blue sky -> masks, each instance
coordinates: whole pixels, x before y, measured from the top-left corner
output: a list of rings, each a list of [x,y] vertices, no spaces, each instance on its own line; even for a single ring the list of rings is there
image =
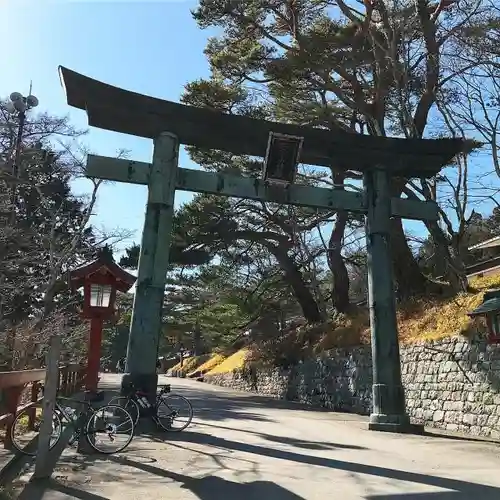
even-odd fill
[[[87,128],[86,113],[68,107],[59,81],[58,66],[62,65],[102,81],[131,90],[178,102],[185,84],[195,79],[208,76],[208,65],[203,52],[208,37],[216,33],[212,30],[199,30],[189,11],[197,6],[197,0],[126,1],[76,0],[0,0],[0,16],[4,41],[9,40],[9,49],[4,54],[0,84],[0,96],[7,96],[13,91],[28,92],[30,79],[33,79],[33,93],[40,99],[40,109],[59,115],[69,114],[74,125]],[[133,240],[139,241],[143,222],[146,197],[146,187],[115,183],[101,187],[93,223],[98,226],[110,229],[120,227],[134,231]],[[130,149],[132,159],[150,161],[152,152],[152,141],[92,128],[85,141],[94,153],[112,156],[121,148]],[[406,222],[404,226],[420,236],[425,236],[426,232],[421,222]],[[180,167],[197,168],[181,150]],[[89,181],[81,180],[73,186],[77,192],[83,193],[88,189]],[[191,200],[192,194],[177,192],[176,204]],[[487,214],[493,206],[483,203],[481,207]],[[132,242],[127,240],[122,247]]]
[[[189,13],[198,3],[194,0],[181,1],[169,0],[150,2],[115,1],[29,0],[0,0],[0,16],[4,41],[9,40],[10,51],[4,54],[0,82],[0,96],[7,96],[14,91],[28,93],[30,80],[33,79],[33,92],[40,100],[39,109],[58,115],[69,114],[74,125],[87,129],[86,113],[67,106],[58,75],[58,66],[62,65],[102,81],[131,90],[178,102],[185,83],[208,75],[208,65],[203,53],[207,38],[215,32],[199,29]],[[93,223],[111,229],[118,226],[135,231],[135,239],[139,241],[143,221],[147,190],[142,186],[115,183],[101,187]],[[119,148],[130,149],[133,160],[150,161],[152,152],[152,141],[92,128],[84,141],[96,153],[113,157]],[[185,153],[181,152],[180,167],[196,168]],[[85,193],[90,182],[83,180],[74,185],[76,191]],[[176,204],[191,199],[192,194],[177,192]],[[19,19],[24,25],[19,29]]]

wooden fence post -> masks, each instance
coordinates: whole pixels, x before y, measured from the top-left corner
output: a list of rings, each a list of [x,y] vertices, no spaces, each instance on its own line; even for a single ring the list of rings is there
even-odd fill
[[[78,374],[78,389],[80,389],[84,387],[86,382],[86,375],[87,371],[86,366],[81,366],[79,371]]]
[[[4,394],[7,412],[9,415],[5,427],[5,434],[4,449],[13,449],[11,438],[11,429],[17,410],[19,404],[19,400],[22,392],[24,390],[25,384],[21,384],[23,385],[7,388],[4,392]]]
[[[66,365],[62,367],[61,372],[61,393],[65,396],[71,395],[71,390],[69,382],[70,373],[69,371],[69,367],[70,366]]]
[[[53,335],[50,339],[49,349],[47,354],[46,367],[47,365],[43,398],[42,411],[42,420],[38,440],[38,449],[36,459],[34,475],[36,479],[48,478],[51,474],[51,470],[47,469],[51,438],[53,431],[53,416],[59,378],[59,361],[61,346],[61,338]]]
[[[28,430],[35,430],[36,414],[36,406],[32,406],[32,407],[28,409],[27,414],[28,412]],[[35,404],[38,400],[39,388],[39,382],[32,382],[31,393],[31,402]]]

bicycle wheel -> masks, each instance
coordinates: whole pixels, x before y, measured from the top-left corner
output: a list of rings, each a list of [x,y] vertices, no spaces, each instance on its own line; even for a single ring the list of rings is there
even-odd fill
[[[159,425],[165,430],[169,432],[179,432],[188,427],[192,420],[193,416],[193,409],[189,400],[183,396],[169,393],[162,396],[158,401],[156,411],[156,417]]]
[[[140,415],[140,410],[138,404],[132,399],[128,397],[122,396],[116,396],[111,399],[108,403],[108,405],[114,405],[119,406],[123,408],[129,412],[134,422],[135,427],[138,423]]]
[[[42,421],[42,407],[41,402],[18,413],[15,418],[12,426],[10,430],[10,435],[13,446],[16,450],[25,455],[32,456],[36,456],[38,449],[38,441],[39,433]],[[60,438],[62,430],[62,425],[61,420],[58,414],[54,412],[52,419],[52,431],[49,443],[50,449],[54,447]],[[33,424],[30,428],[29,421],[30,412],[32,412],[33,418]]]
[[[120,406],[114,405],[107,405],[94,411],[87,422],[86,429],[86,437],[91,447],[100,453],[107,454],[117,453],[123,451],[130,443],[134,435],[134,423],[132,417],[129,412]]]

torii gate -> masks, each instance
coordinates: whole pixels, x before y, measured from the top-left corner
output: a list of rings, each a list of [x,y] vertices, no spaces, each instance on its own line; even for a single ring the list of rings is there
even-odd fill
[[[411,428],[406,411],[402,384],[390,246],[390,217],[420,220],[438,220],[438,206],[433,202],[391,198],[389,188],[390,176],[425,178],[435,176],[443,165],[464,149],[464,141],[457,139],[424,140],[377,137],[265,121],[169,102],[117,88],[61,67],[59,71],[69,105],[87,111],[89,126],[154,139],[153,163],[147,163],[89,155],[86,170],[87,177],[148,185],[149,191],[140,254],[138,276],[127,353],[127,374],[123,377],[122,388],[130,381],[152,394],[156,392],[157,378],[155,369],[162,316],[176,189],[333,210],[343,210],[366,214],[369,298],[373,368],[373,409],[370,419],[369,429],[402,432]],[[266,157],[264,179],[178,168],[179,144],[222,150],[236,154]],[[364,193],[359,193],[293,184],[298,160],[306,164],[355,170],[363,173]],[[281,187],[276,187],[275,180],[282,181]]]

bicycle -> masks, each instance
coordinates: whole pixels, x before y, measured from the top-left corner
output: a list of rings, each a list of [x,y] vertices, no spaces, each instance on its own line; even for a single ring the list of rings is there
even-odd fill
[[[52,432],[49,444],[49,449],[54,448],[61,438],[63,427],[63,422],[74,430],[69,442],[70,446],[78,442],[82,431],[90,446],[99,453],[108,454],[118,453],[124,450],[130,443],[133,438],[135,425],[132,417],[125,408],[114,405],[107,405],[94,409],[91,402],[65,397],[57,397],[52,420]],[[24,409],[15,416],[10,432],[11,441],[15,449],[22,454],[30,456],[36,456],[37,448],[33,450],[35,444],[38,440],[38,434],[42,419],[41,402]],[[123,444],[119,444],[117,448],[107,449],[101,447],[98,437],[102,432],[104,441],[115,443],[116,438],[128,433]],[[69,401],[84,406],[78,415],[72,407],[64,407],[60,404],[64,401]],[[34,418],[34,422],[30,429],[30,413]]]
[[[168,384],[162,387],[156,396],[155,404],[152,406],[147,397],[147,393],[139,390],[131,383],[129,387],[131,392],[128,396],[116,396],[110,400],[109,404],[115,404],[126,409],[131,416],[136,427],[141,415],[148,416],[158,425],[168,432],[180,432],[189,426],[193,417],[193,409],[191,404],[188,399],[180,395],[171,393],[171,386]],[[180,428],[174,428],[174,423],[180,416],[180,412],[173,407],[176,399],[187,407],[187,416]]]

